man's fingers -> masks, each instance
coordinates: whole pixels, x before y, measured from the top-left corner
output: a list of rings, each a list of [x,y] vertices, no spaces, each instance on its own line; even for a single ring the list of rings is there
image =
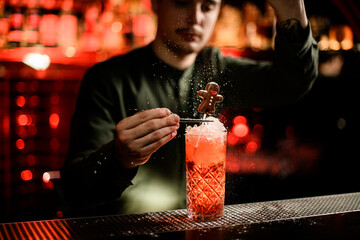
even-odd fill
[[[136,114],[133,116],[121,120],[116,126],[117,142],[117,146],[119,158],[123,160],[123,165],[127,166],[131,163],[135,163],[136,165],[143,164],[147,161],[153,152],[176,136],[176,132],[180,125],[180,120],[179,116],[175,114],[171,114],[170,110],[165,108],[159,108],[157,109],[147,110]]]
[[[174,132],[179,128],[179,124],[159,129],[141,137],[141,138],[135,140],[134,142],[141,148],[151,144],[158,141],[162,139],[168,135]]]
[[[177,135],[177,131],[174,131],[167,135],[166,135],[162,138],[157,141],[145,146],[144,147],[140,149],[140,151],[146,153],[151,154],[157,150],[162,146],[171,140]]]
[[[126,117],[126,121],[124,124],[123,129],[125,129],[125,130],[134,128],[150,120],[155,119],[162,118],[170,115],[171,113],[171,111],[169,109],[165,108],[155,108],[157,109],[152,109],[139,112],[134,115],[127,118]]]
[[[126,134],[129,138],[134,139],[138,139],[164,128],[170,127],[179,126],[179,122],[180,120],[179,116],[175,114],[170,115],[162,118],[152,119],[139,125],[131,129],[125,130],[121,130],[123,135],[125,135]]]
[[[179,116],[175,114],[171,114],[171,115],[164,117],[160,119],[153,119],[149,121],[145,122],[139,126],[133,129],[137,132],[137,137],[139,138],[147,135],[152,134],[161,129],[175,126],[179,126],[179,122],[180,120]]]
[[[141,140],[138,140],[132,143],[127,150],[128,150],[130,156],[133,156],[132,163],[132,165],[141,165],[147,162],[152,153],[153,153],[176,136],[178,131],[174,130],[155,141],[150,140],[149,139],[148,144],[144,144],[146,141],[141,142]]]

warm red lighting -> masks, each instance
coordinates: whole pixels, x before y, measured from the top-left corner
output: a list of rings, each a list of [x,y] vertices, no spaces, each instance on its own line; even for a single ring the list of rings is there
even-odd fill
[[[249,129],[247,125],[243,123],[239,123],[241,124],[236,124],[233,128],[233,133],[238,137],[244,137],[249,133]]]
[[[23,139],[18,139],[16,142],[16,147],[20,150],[24,149],[25,147],[25,143]]]
[[[9,136],[10,132],[10,117],[8,116],[4,116],[3,119],[2,128],[4,135],[5,136]]]
[[[229,133],[227,137],[227,141],[229,145],[235,145],[238,141],[238,137],[233,133]]]
[[[57,42],[58,21],[58,16],[54,14],[44,14],[40,23],[40,40],[43,45],[48,46],[55,46]],[[48,1],[43,1],[46,2]]]
[[[37,127],[32,125],[33,126],[29,126],[28,131],[29,134],[33,136],[36,135],[38,130],[37,131]]]
[[[121,22],[114,22],[113,24],[112,22],[111,28],[112,32],[117,33],[121,32],[122,28],[122,26]]]
[[[23,96],[18,96],[16,99],[16,103],[18,107],[23,107],[25,105],[26,101],[25,97]]]
[[[35,165],[36,163],[36,157],[33,155],[27,155],[26,160],[27,165]]]
[[[253,153],[257,151],[258,146],[256,142],[255,141],[251,141],[247,143],[245,149],[246,152],[249,153]]]
[[[48,182],[43,184],[43,188],[51,190],[54,189],[54,183],[51,181]]]
[[[19,92],[25,92],[26,90],[26,84],[23,82],[17,82],[15,86],[16,91]]]
[[[224,47],[222,48],[221,49],[221,54],[226,57],[228,56],[235,57],[241,57],[241,51],[240,51],[236,48],[228,48]]]
[[[23,126],[28,125],[29,121],[28,115],[24,114],[20,114],[17,118],[17,121],[18,125]]]
[[[26,128],[25,128],[21,126],[20,127],[16,127],[15,130],[16,133],[19,137],[24,138],[28,137],[29,133]]]
[[[50,127],[54,129],[58,127],[60,120],[60,118],[58,114],[56,113],[52,113],[49,118],[49,123]]]
[[[21,173],[21,179],[24,181],[28,181],[32,180],[33,176],[32,172],[29,170],[23,170]]]
[[[30,107],[34,107],[38,105],[40,101],[39,97],[36,95],[34,95],[30,97],[29,102]]]
[[[58,94],[56,93],[55,93],[51,95],[50,99],[50,103],[55,105],[59,104],[60,99]]]
[[[58,150],[60,147],[60,143],[58,139],[56,138],[52,138],[50,141],[50,146],[52,150]]]
[[[74,46],[76,43],[77,33],[78,29],[77,28],[78,24],[77,21],[77,17],[74,15],[68,14],[64,14],[60,16],[59,27],[58,41],[60,46],[63,47],[67,47]]]
[[[133,23],[132,21],[133,27],[133,32],[135,36],[139,36],[141,37],[145,36],[150,33],[152,32],[150,32],[152,29],[152,18],[145,14],[142,15],[137,15],[137,16],[133,18]]]
[[[74,47],[67,47],[64,52],[65,56],[70,58],[75,56],[76,52],[76,48]]]
[[[233,122],[235,125],[240,124],[246,124],[247,122],[247,121],[246,117],[242,116],[238,116],[234,118],[233,121]]]

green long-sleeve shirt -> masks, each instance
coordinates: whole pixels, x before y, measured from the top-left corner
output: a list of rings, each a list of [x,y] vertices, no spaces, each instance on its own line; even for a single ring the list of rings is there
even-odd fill
[[[156,151],[146,164],[131,170],[122,169],[114,157],[115,124],[129,115],[130,108],[142,110],[160,107],[166,107],[182,117],[198,117],[197,107],[200,102],[196,92],[204,88],[209,81],[217,82],[220,86],[220,94],[224,96],[224,102],[216,105],[218,110],[227,107],[260,106],[272,106],[294,102],[308,91],[317,75],[318,50],[309,26],[304,33],[303,39],[291,40],[284,34],[278,34],[275,41],[275,55],[273,63],[257,62],[248,59],[224,57],[217,48],[209,47],[200,52],[194,64],[185,70],[178,70],[161,61],[154,53],[150,45],[110,59],[96,65],[87,71],[81,85],[72,121],[69,151],[61,175],[64,193],[70,201],[81,206],[99,206],[94,204],[107,202],[114,213],[130,213],[173,209],[185,207],[185,173],[184,132],[180,130],[177,137]]]

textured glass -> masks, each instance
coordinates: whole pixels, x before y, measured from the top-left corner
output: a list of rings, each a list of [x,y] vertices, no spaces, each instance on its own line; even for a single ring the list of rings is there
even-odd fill
[[[189,218],[200,221],[211,220],[216,219],[223,216],[224,206],[225,184],[225,169],[226,147],[226,133],[222,132],[219,136],[215,137],[204,134],[202,135],[186,135],[186,164],[187,186],[187,209]]]

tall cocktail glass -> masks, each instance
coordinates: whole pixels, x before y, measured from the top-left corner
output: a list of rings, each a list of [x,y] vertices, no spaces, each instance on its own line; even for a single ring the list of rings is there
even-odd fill
[[[226,130],[220,122],[216,118],[217,122],[217,126],[213,128],[213,124],[203,125],[197,127],[189,128],[185,136],[186,160],[186,174],[187,196],[187,214],[189,218],[198,221],[205,221],[218,219],[223,216],[225,189],[225,171],[226,149],[226,138],[227,134]]]

